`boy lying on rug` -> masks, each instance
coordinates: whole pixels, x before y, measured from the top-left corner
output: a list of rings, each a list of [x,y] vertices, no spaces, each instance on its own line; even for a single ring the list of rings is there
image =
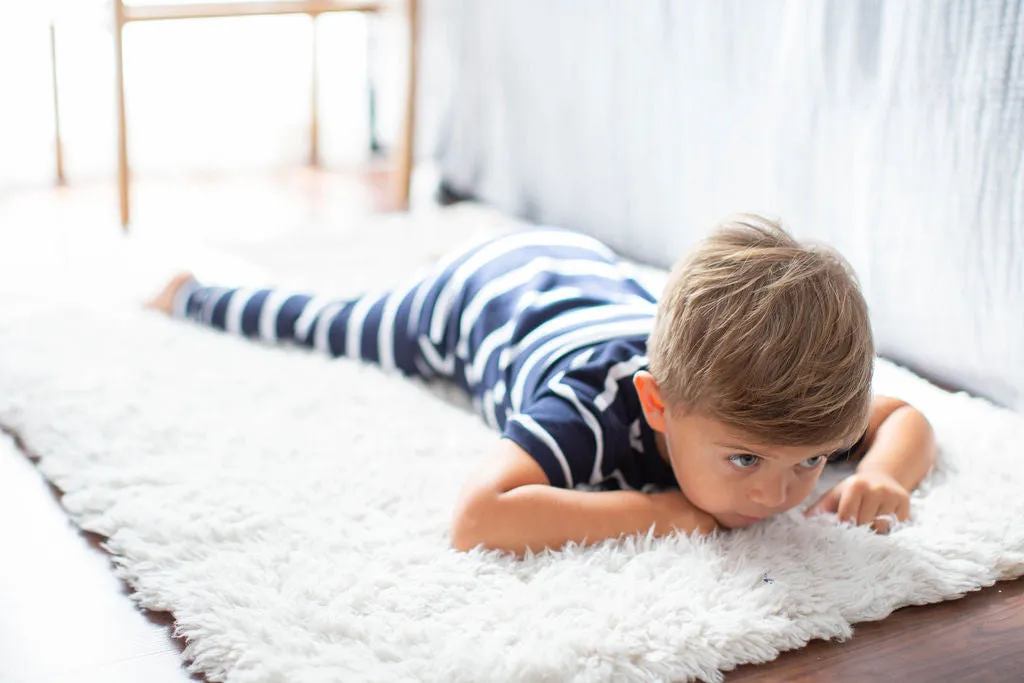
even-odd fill
[[[839,519],[886,532],[889,519],[909,519],[909,495],[934,464],[937,452],[930,425],[920,412],[899,399],[871,395],[874,346],[866,305],[849,262],[827,246],[801,245],[773,221],[751,213],[728,217],[674,267],[660,300],[631,276],[612,250],[593,238],[553,228],[509,234],[451,255],[399,290],[347,300],[332,300],[289,292],[200,286],[188,273],[176,276],[148,306],[266,342],[292,341],[339,356],[361,359],[412,376],[452,380],[468,393],[486,422],[502,433],[492,453],[467,480],[456,506],[450,542],[461,551],[481,545],[520,553],[652,531],[656,535],[743,527],[797,506],[806,500],[828,461],[857,460],[857,470],[808,508],[807,514],[834,512]]]

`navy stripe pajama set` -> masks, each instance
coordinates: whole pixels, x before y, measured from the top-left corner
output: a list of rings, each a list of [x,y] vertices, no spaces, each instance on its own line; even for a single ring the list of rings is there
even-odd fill
[[[652,431],[646,423],[632,379],[635,372],[647,367],[646,344],[656,313],[656,296],[631,277],[613,252],[598,240],[566,230],[544,228],[505,235],[473,246],[436,264],[423,277],[390,292],[337,301],[283,290],[210,287],[191,281],[180,290],[174,305],[175,315],[230,332],[270,342],[289,341],[335,355],[355,358],[409,375],[454,381],[467,392],[486,423],[520,446],[540,464],[553,486],[594,490],[629,489],[651,491],[678,488],[671,468],[659,455]]]

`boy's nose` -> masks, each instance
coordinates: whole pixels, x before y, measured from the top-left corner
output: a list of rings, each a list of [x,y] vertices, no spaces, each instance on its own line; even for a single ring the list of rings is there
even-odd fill
[[[752,501],[760,505],[771,508],[777,507],[783,504],[786,500],[788,492],[788,483],[784,480],[773,481],[752,489],[749,496]]]

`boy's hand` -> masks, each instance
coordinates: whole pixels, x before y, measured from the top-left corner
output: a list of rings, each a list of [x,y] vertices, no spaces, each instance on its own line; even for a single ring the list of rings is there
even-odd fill
[[[909,492],[892,476],[884,472],[873,470],[852,474],[827,492],[805,512],[805,517],[830,512],[836,513],[840,521],[851,521],[858,525],[870,524],[873,530],[880,533],[889,533],[889,520],[877,518],[894,513],[900,522],[909,519],[910,507]]]
[[[648,494],[656,509],[656,519],[655,534],[659,536],[666,535],[676,530],[689,534],[695,531],[702,535],[709,534],[719,527],[717,520],[711,515],[693,505],[681,491],[665,491],[656,493]]]

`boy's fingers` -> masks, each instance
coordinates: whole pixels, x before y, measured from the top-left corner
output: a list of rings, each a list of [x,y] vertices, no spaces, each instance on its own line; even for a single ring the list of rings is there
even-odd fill
[[[860,507],[862,503],[862,498],[860,494],[855,493],[848,489],[846,493],[839,502],[837,513],[838,521],[847,521],[856,523]]]
[[[868,526],[874,529],[879,522],[881,517],[885,514],[879,510],[875,510],[875,512],[864,515],[864,521],[858,525],[861,526]]]
[[[805,516],[811,516],[828,512],[835,512],[838,496],[835,492],[835,489],[830,489],[809,507],[805,512]]]
[[[904,499],[897,505],[896,514],[899,521],[907,521],[910,516],[910,503],[909,499]]]
[[[804,512],[805,517],[828,512],[835,512],[839,521],[845,521],[858,525],[868,525],[880,533],[887,533],[890,525],[888,520],[877,518],[894,513],[899,521],[909,520],[910,508],[909,500],[903,500],[893,503],[886,503],[881,495],[874,496],[847,489],[840,494],[834,489],[830,489]]]
[[[890,531],[891,525],[890,515],[895,515],[899,518],[897,511],[899,503],[895,501],[890,501],[880,507],[872,524],[873,529],[882,534],[886,534]]]
[[[878,495],[867,494],[862,500],[857,517],[857,526],[871,524],[882,512],[882,502]]]

